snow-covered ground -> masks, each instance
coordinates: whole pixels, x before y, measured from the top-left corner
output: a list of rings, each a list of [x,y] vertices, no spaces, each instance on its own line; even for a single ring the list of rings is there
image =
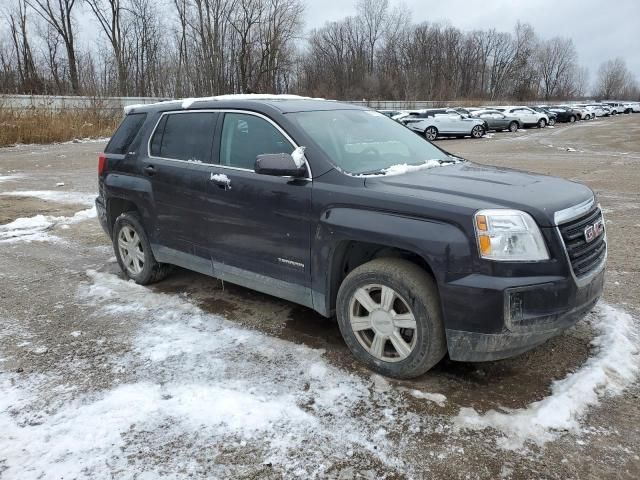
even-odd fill
[[[479,430],[489,428],[496,429],[504,434],[497,443],[501,448],[512,449],[523,448],[526,441],[531,441],[541,445],[556,438],[563,432],[569,432],[578,435],[582,432],[580,421],[592,406],[597,405],[602,397],[620,394],[637,379],[640,368],[640,334],[637,321],[627,313],[606,304],[600,304],[588,318],[597,335],[592,342],[594,348],[593,354],[583,366],[563,379],[552,384],[551,395],[522,409],[498,411],[492,410],[480,415],[472,408],[462,408],[455,421],[458,428]]]

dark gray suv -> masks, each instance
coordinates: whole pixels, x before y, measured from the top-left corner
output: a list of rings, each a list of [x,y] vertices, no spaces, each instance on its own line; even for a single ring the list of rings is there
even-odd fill
[[[449,154],[398,123],[375,111],[342,103],[289,97],[226,97],[162,103],[131,108],[99,160],[99,196],[96,201],[101,223],[112,240],[118,261],[125,275],[144,285],[162,279],[174,264],[304,305],[328,317],[335,315],[347,345],[358,359],[384,375],[405,378],[421,375],[448,353],[453,360],[480,361],[504,358],[528,350],[572,325],[593,307],[602,292],[607,245],[602,214],[592,191],[584,185],[557,178],[475,164]]]

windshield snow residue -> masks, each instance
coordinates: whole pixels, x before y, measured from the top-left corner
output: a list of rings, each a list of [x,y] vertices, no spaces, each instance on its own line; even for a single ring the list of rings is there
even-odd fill
[[[453,159],[449,161],[435,160],[428,160],[421,164],[414,165],[412,164],[401,164],[393,165],[378,172],[359,174],[352,176],[365,177],[395,176],[429,169],[459,163],[459,160]]]

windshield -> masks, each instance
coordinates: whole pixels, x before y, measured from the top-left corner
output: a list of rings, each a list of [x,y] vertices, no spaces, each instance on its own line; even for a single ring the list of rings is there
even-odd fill
[[[395,121],[375,111],[363,110],[332,110],[301,112],[290,114],[298,125],[328,157],[336,167],[347,173],[354,175],[378,173],[398,165],[420,165],[430,160],[446,163],[458,161],[430,144],[427,140]]]

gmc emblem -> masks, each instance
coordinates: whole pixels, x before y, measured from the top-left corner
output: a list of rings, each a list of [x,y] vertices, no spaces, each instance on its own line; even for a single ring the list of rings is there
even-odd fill
[[[601,235],[604,231],[604,224],[601,218],[592,225],[587,226],[584,231],[584,235],[587,242],[591,242]]]

